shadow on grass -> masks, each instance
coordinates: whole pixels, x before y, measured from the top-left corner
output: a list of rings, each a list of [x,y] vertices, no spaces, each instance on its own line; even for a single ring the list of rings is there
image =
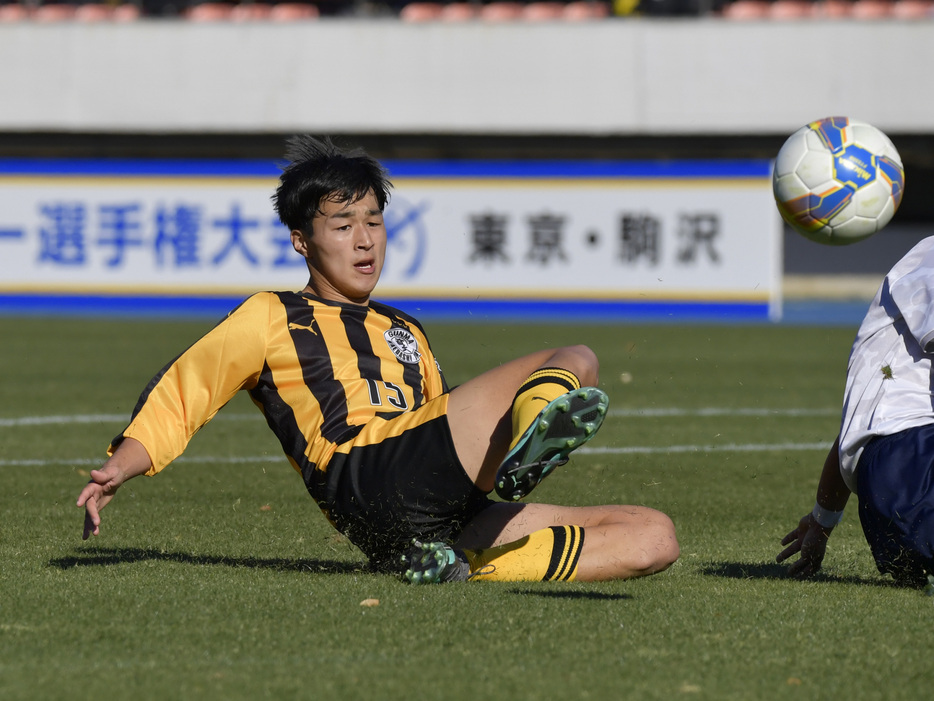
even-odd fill
[[[616,594],[586,591],[540,591],[528,589],[513,589],[510,593],[520,594],[524,596],[537,596],[545,598],[562,599],[579,599],[602,600],[626,600],[634,598],[630,595],[626,594]]]
[[[50,560],[49,567],[66,570],[78,567],[108,566],[146,561],[160,561],[196,565],[218,565],[230,567],[238,567],[333,574],[344,574],[370,572],[368,564],[327,560],[215,556],[137,548],[89,548],[74,556],[57,558]]]
[[[864,577],[851,575],[837,576],[821,571],[814,575],[805,579],[796,579],[788,574],[787,566],[777,563],[768,563],[719,562],[710,564],[699,569],[703,575],[736,579],[768,579],[794,581],[827,582],[876,586],[894,588],[905,588],[890,579]]]

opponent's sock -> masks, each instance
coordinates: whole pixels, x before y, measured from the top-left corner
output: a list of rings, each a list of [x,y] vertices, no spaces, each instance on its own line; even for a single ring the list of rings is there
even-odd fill
[[[507,581],[572,581],[576,578],[578,562],[584,541],[584,529],[578,526],[553,526],[532,533],[516,541],[488,549],[464,551],[470,566],[470,580]]]
[[[580,381],[574,373],[560,368],[541,368],[532,373],[519,388],[512,404],[512,420],[513,436],[509,447],[510,451],[515,447],[522,435],[548,403],[567,393],[580,388]]]

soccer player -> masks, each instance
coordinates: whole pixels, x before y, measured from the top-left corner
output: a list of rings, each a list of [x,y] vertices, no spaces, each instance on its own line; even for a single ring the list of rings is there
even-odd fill
[[[597,388],[598,359],[588,347],[577,345],[541,351],[505,363],[453,389],[448,388],[421,324],[408,314],[370,299],[383,265],[387,239],[383,216],[391,185],[381,164],[361,151],[341,151],[329,141],[298,136],[291,141],[273,202],[297,252],[306,259],[310,280],[300,292],[261,292],[248,298],[212,330],[161,370],[143,391],[127,428],[111,442],[109,457],[80,493],[77,504],[86,510],[83,538],[99,534],[100,512],[127,478],[156,474],[183,452],[192,436],[239,390],[247,390],[327,519],[363,552],[376,570],[400,574],[413,583],[464,580],[607,580],[653,574],[669,567],[680,554],[672,522],[666,515],[647,507],[615,505],[576,507],[517,502],[600,428],[607,408],[607,396]],[[487,497],[494,487],[504,502]]]
[[[790,574],[807,577],[820,570],[829,536],[840,520],[851,492],[857,494],[860,523],[880,573],[893,575],[896,582],[910,586],[924,585],[926,573],[934,573],[934,361],[934,236],[919,242],[885,277],[857,333],[848,364],[841,429],[823,465],[813,510],[798,521],[798,526],[780,542],[787,547],[776,557],[779,563],[800,552],[800,558],[789,566]]]

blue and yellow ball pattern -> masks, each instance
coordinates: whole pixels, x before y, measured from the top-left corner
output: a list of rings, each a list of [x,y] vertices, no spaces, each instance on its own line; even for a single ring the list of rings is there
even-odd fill
[[[892,143],[884,133],[871,125],[844,117],[830,117],[812,122],[798,130],[785,142],[776,160],[773,176],[773,190],[781,217],[794,229],[811,240],[832,245],[850,244],[866,238],[882,229],[891,219],[900,204],[904,191],[904,172],[900,156]]]

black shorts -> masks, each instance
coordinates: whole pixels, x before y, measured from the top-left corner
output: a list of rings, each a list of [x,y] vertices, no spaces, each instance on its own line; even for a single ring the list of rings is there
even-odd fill
[[[469,479],[456,454],[446,414],[448,396],[444,395],[412,411],[387,419],[374,418],[352,441],[339,447],[327,466],[327,493],[322,507],[334,525],[365,553],[373,567],[381,571],[401,571],[401,556],[411,545],[412,540],[455,542],[470,520],[494,502]]]
[[[928,425],[909,429],[892,435],[872,439],[864,448],[857,465],[857,490],[861,525],[879,571],[892,574],[899,583],[922,586],[926,581],[925,573],[934,573],[934,426]]]

